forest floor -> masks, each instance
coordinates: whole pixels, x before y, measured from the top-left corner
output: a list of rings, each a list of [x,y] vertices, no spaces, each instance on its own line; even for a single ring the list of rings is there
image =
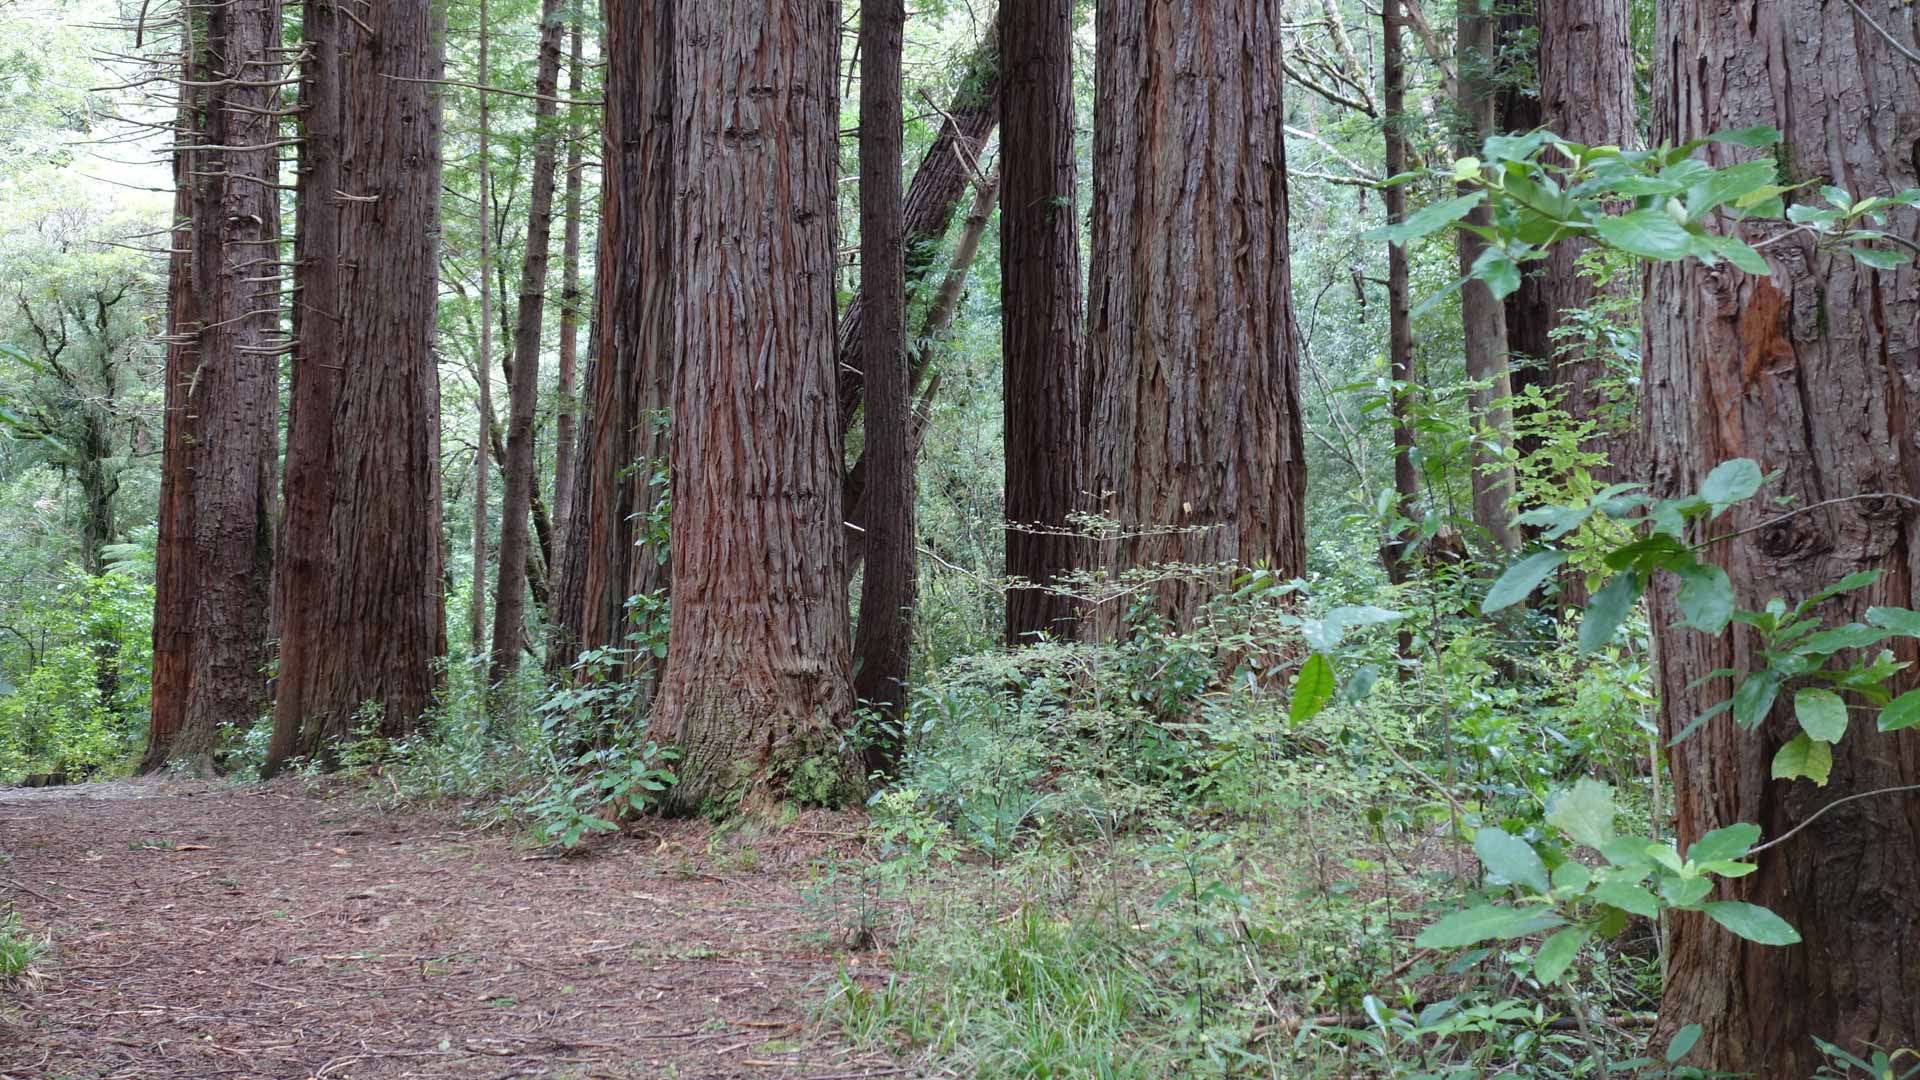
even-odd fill
[[[884,975],[879,957],[846,951],[830,934],[843,921],[817,867],[854,842],[859,828],[846,818],[814,817],[758,838],[729,837],[720,845],[704,823],[649,824],[647,832],[600,842],[586,858],[550,858],[517,847],[498,830],[466,831],[449,817],[381,809],[350,788],[325,799],[294,781],[251,787],[217,783],[134,782],[0,793],[0,910],[10,902],[27,928],[54,943],[32,979],[0,992],[0,1078],[310,1078],[683,1078],[865,1078],[909,1075],[896,1061],[850,1052],[810,1018],[824,987],[840,973]]]

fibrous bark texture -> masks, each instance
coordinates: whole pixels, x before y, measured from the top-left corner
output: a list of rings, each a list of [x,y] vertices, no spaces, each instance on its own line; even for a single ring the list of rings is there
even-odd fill
[[[1876,492],[1920,495],[1920,453],[1914,419],[1920,395],[1920,277],[1911,266],[1879,271],[1795,237],[1766,247],[1771,274],[1751,276],[1726,265],[1662,264],[1652,272],[1646,307],[1646,400],[1652,480],[1659,497],[1692,492],[1719,461],[1744,456],[1784,475],[1770,490],[1802,505]],[[1770,906],[1798,929],[1805,944],[1780,949],[1745,942],[1696,914],[1674,918],[1662,1025],[1669,1030],[1699,1022],[1705,1031],[1689,1064],[1771,1080],[1810,1076],[1822,1062],[1814,1035],[1859,1054],[1865,1045],[1910,1046],[1920,1026],[1920,934],[1911,897],[1920,851],[1920,800],[1905,792],[1840,805],[1758,860],[1757,873],[1721,884],[1718,896]],[[1812,0],[1733,4],[1680,0],[1660,6],[1654,140],[1669,143],[1762,123],[1784,131],[1782,184],[1838,184],[1859,198],[1914,187],[1920,130],[1920,73],[1842,5]],[[1754,732],[1717,717],[1670,752],[1681,845],[1734,822],[1753,822],[1777,838],[1844,796],[1920,782],[1920,740],[1913,731],[1880,734],[1862,710],[1836,751],[1829,786],[1770,780],[1769,760],[1798,727],[1785,703]],[[1750,608],[1777,594],[1791,604],[1853,572],[1880,569],[1879,581],[1818,608],[1831,623],[1860,618],[1868,605],[1920,606],[1920,514],[1893,500],[1849,501],[1768,524],[1780,511],[1770,500],[1757,500],[1714,525],[1713,533],[1757,530],[1712,548]],[[1652,597],[1665,733],[1670,736],[1733,691],[1716,670],[1758,671],[1754,637],[1741,628],[1716,637],[1675,628],[1675,597],[1664,589]],[[1753,152],[1715,144],[1702,152],[1717,166],[1748,158]],[[1905,238],[1920,236],[1911,210],[1889,222]],[[1750,242],[1775,237],[1782,225],[1747,225]],[[1916,661],[1913,641],[1897,640],[1899,660]],[[1911,15],[1891,16],[1911,38]],[[1907,671],[1897,690],[1916,685]]]
[[[442,561],[438,378],[433,350],[437,293],[442,121],[438,82],[443,76],[444,8],[433,0],[399,0],[347,10],[316,0],[305,13],[304,134],[296,247],[297,318],[286,470],[286,530],[278,569],[283,628],[279,693],[269,765],[276,767],[291,755],[320,753],[352,729],[357,712],[368,710],[387,736],[412,731],[433,699],[446,646]]]
[[[866,561],[862,582],[857,633],[855,696],[887,720],[865,749],[866,769],[889,774],[897,761],[899,742],[890,734],[905,703],[913,636],[913,611],[917,587],[912,390],[905,331],[905,271],[901,167],[903,133],[902,56],[906,12],[903,0],[863,0],[861,7],[860,187],[861,293],[866,309],[861,347],[866,395],[865,426],[869,505],[864,516]]]
[[[851,702],[846,592],[842,578],[841,443],[835,420],[833,280],[838,24],[832,0],[714,0],[679,5],[675,13],[674,159],[677,174],[701,179],[683,186],[674,210],[677,373],[673,386],[672,505],[673,634],[652,725],[655,737],[682,750],[672,802],[681,809],[745,800],[841,801],[860,790],[859,760],[841,747]]]
[[[643,543],[646,520],[666,491],[654,481],[667,456],[666,417],[673,374],[673,109],[676,93],[673,57],[675,0],[605,4],[606,54],[602,213],[595,313],[596,345],[588,366],[580,457],[556,623],[570,631],[571,642],[556,638],[557,657],[570,663],[579,652],[626,645],[630,630],[627,599],[663,588],[667,569],[657,544]],[[651,669],[652,657],[638,657],[639,669]]]
[[[580,263],[582,238],[584,129],[581,122],[582,106],[570,106],[564,204],[563,275],[556,396],[552,563],[549,568],[550,578],[557,583],[565,575],[564,564],[568,557],[578,441],[578,360],[581,295]],[[583,14],[576,5],[569,31],[568,99],[579,101],[584,87],[584,45]]]
[[[1085,350],[1076,199],[1077,160],[1072,65],[1073,7],[1071,0],[1034,0],[1008,4],[1001,10],[1005,81],[1002,138],[1003,391],[1005,414],[1006,572],[1028,585],[1007,592],[1006,628],[1009,644],[1027,643],[1037,634],[1068,635],[1074,630],[1077,605],[1054,584],[1082,563],[1083,542],[1071,534],[1069,515],[1081,506],[1084,474],[1082,435]]]
[[[1290,301],[1282,89],[1278,41],[1283,5],[1276,0],[1182,3],[1165,0],[1110,0],[1100,8],[1090,340],[1092,402],[1088,488],[1127,535],[1103,544],[1106,567],[1120,571],[1172,563],[1264,566],[1286,579],[1304,570],[1304,453],[1298,390],[1298,349]],[[1152,590],[1157,611],[1184,623],[1213,594],[1217,583],[1184,575]],[[1101,633],[1113,633],[1124,614],[1118,601],[1101,605],[1093,622]]]
[[[282,11],[278,0],[230,0],[188,20],[204,37],[189,49],[182,93],[199,108],[182,110],[192,120],[181,133],[183,206],[190,214],[188,254],[169,284],[190,294],[173,300],[162,533],[166,577],[157,606],[168,631],[167,675],[155,697],[155,720],[146,761],[150,767],[174,760],[209,765],[221,725],[247,725],[261,716],[267,703],[268,630],[278,447],[278,358],[282,349],[277,145]],[[184,644],[183,671],[173,649]]]

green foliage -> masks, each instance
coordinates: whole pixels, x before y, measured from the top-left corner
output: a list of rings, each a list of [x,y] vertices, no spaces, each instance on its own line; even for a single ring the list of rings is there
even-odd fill
[[[0,919],[0,987],[8,986],[34,978],[36,963],[46,956],[50,949],[50,937],[37,937],[25,929],[16,913],[10,912]]]
[[[7,673],[13,682],[0,687],[0,776],[16,778],[23,773],[65,771],[72,777],[124,765],[143,745],[148,715],[147,693],[151,672],[151,616],[153,597],[151,582],[118,570],[96,577],[71,566],[48,594],[27,600],[13,616],[35,632],[18,661],[22,668]]]

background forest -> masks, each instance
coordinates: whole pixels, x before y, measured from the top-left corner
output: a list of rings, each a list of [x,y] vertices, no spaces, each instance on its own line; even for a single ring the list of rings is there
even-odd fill
[[[653,812],[715,820],[711,852],[752,873],[757,841],[824,807],[859,843],[807,863],[814,918],[855,964],[810,989],[816,1023],[920,1076],[1920,1076],[1920,740],[1920,449],[1910,403],[1920,391],[1920,18],[1896,0],[1239,0],[1229,2],[900,0],[383,0],[379,4],[0,0],[0,781],[38,786],[137,775],[346,785],[347,797],[445,813],[549,855],[592,860]],[[43,965],[44,934],[0,923],[0,973]]]

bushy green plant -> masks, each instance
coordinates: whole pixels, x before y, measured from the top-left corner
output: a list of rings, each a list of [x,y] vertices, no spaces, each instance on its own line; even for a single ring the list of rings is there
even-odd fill
[[[46,644],[12,686],[0,686],[0,777],[36,771],[64,771],[73,776],[125,764],[144,740],[151,669],[152,584],[132,573],[115,570],[96,576],[70,566],[49,594],[28,600],[16,618],[38,629]]]

